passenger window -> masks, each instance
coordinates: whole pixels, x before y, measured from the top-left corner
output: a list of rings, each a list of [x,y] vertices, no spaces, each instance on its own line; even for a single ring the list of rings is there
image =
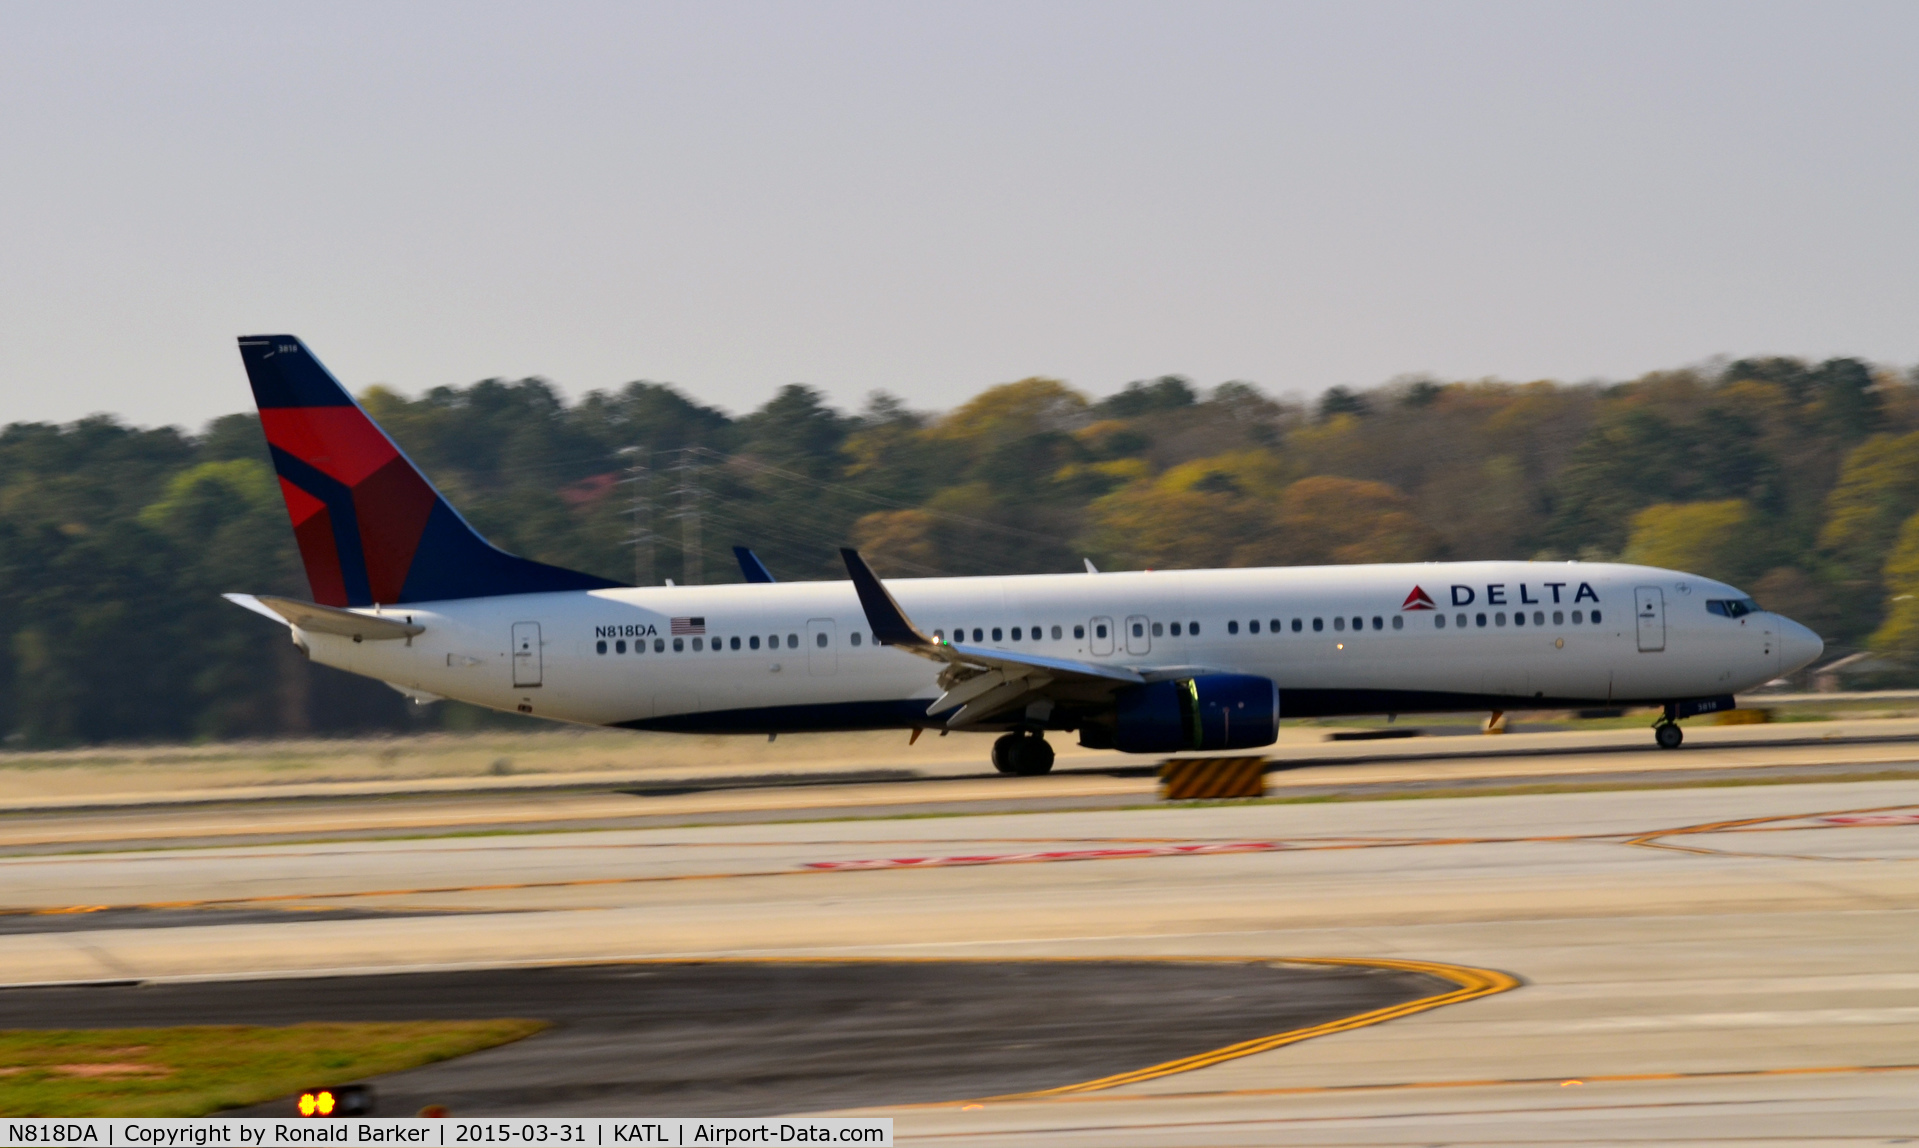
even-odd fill
[[[692,638],[692,647],[695,652],[700,652],[703,648],[703,639],[699,637]]]
[[[1316,632],[1321,632],[1324,628],[1323,620],[1315,617],[1312,621],[1312,629]]]
[[[1404,619],[1402,615],[1394,615],[1392,619],[1392,628],[1396,630],[1401,630],[1404,626]]]
[[[788,633],[786,643],[788,649],[797,649],[799,646],[799,639],[797,633]]]
[[[1554,626],[1563,625],[1565,620],[1563,611],[1554,611],[1552,616]]]
[[[601,640],[596,643],[596,650],[598,654],[602,655],[607,654],[608,646],[606,641]]]
[[[1442,614],[1435,614],[1436,629],[1442,629],[1446,628],[1447,622],[1446,616]]]
[[[636,639],[633,644],[633,652],[636,654],[644,654],[646,651],[646,644],[645,639]]]
[[[1462,613],[1455,616],[1455,624],[1457,628],[1465,628],[1468,622],[1467,615]],[[1483,626],[1483,614],[1481,617],[1481,623]]]
[[[1248,630],[1250,634],[1256,634],[1260,633],[1260,623],[1257,619],[1248,621]]]
[[[1507,620],[1504,612],[1496,612],[1494,616],[1496,626],[1504,626]]]
[[[993,627],[991,634],[992,640],[998,642],[1003,640],[1001,627]]]
[[[1051,627],[1051,637],[1055,640],[1060,640],[1063,635],[1062,627],[1055,625]]]
[[[1237,620],[1232,620],[1227,623],[1227,631],[1229,635],[1236,635],[1239,631],[1239,624]]]
[[[849,634],[849,642],[852,647],[859,647],[862,643],[861,633],[857,631],[854,631]]]
[[[1476,626],[1483,628],[1487,625],[1487,615],[1483,613],[1476,613],[1475,618]]]
[[[1514,624],[1522,626],[1526,624],[1526,614],[1521,610],[1520,612],[1515,612],[1513,616]]]
[[[1533,624],[1537,626],[1544,624],[1544,615],[1543,611],[1535,611],[1533,615]]]
[[[1334,630],[1343,632],[1346,628],[1346,620],[1343,616],[1334,618]]]
[[[1181,635],[1182,629],[1180,622],[1171,623],[1170,630],[1171,635],[1176,637]]]
[[[1355,617],[1352,619],[1353,629],[1356,631],[1363,630],[1365,626],[1364,619],[1360,617]]]
[[[1590,612],[1590,620],[1592,624],[1601,624],[1601,612],[1596,609]]]
[[[1083,625],[1075,625],[1073,628],[1073,635],[1076,640],[1084,639],[1085,635],[1085,629]],[[1100,636],[1104,637],[1105,632],[1104,627],[1100,627]]]
[[[1583,620],[1582,611],[1578,610],[1571,611],[1571,620],[1573,624],[1581,624]]]
[[[1011,640],[1016,641],[1021,640],[1022,632],[1022,628],[1014,626],[1011,630]]]
[[[1291,630],[1296,633],[1301,632],[1303,627],[1301,619],[1296,618],[1291,621]]]
[[[1372,623],[1372,628],[1376,631],[1382,630],[1384,626],[1382,617],[1378,616],[1374,616],[1371,621]]]
[[[1200,632],[1200,625],[1197,621],[1188,623],[1188,632],[1190,636],[1198,636]]]
[[[825,648],[828,644],[828,635],[824,632],[820,632],[816,634],[816,647],[821,648]]]
[[[615,652],[618,654],[625,654],[627,645],[626,640],[618,640],[615,644]]]
[[[945,636],[944,631],[936,628],[933,635],[937,641],[944,640]]]
[[[1157,637],[1162,636],[1164,632],[1164,628],[1162,624],[1154,621],[1151,625],[1151,630],[1152,636]]]
[[[972,637],[974,642],[979,642],[984,641],[984,631],[980,628],[974,628],[972,632]]]
[[[684,638],[675,637],[672,644],[674,652],[683,652],[685,648]]]
[[[1108,635],[1106,625],[1102,624],[1096,627],[1095,633],[1098,638],[1105,639]]]
[[[749,648],[752,650],[757,650],[761,648],[761,640],[759,636],[755,635],[749,638]]]
[[[665,646],[665,639],[661,638],[654,638],[654,652],[664,652]]]
[[[1278,634],[1282,632],[1281,619],[1275,618],[1270,620],[1269,627],[1271,633]]]

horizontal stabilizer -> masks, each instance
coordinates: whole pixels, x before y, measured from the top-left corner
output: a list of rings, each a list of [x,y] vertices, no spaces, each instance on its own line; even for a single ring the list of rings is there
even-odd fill
[[[293,599],[265,595],[225,594],[226,599],[254,612],[273,617],[293,627],[312,633],[322,633],[376,641],[408,638],[424,632],[424,626],[387,617],[370,615]]]

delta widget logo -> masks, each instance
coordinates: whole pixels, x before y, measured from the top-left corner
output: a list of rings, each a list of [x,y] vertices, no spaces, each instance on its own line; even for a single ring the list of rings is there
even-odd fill
[[[1411,611],[1432,610],[1436,609],[1435,604],[1428,594],[1420,587],[1416,585],[1407,597],[1401,607],[1402,611]]]

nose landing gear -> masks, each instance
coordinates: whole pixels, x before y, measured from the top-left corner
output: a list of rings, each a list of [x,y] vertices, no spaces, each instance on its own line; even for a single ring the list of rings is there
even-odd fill
[[[1655,739],[1660,748],[1669,750],[1678,748],[1683,742],[1683,731],[1677,720],[1677,709],[1675,705],[1668,704],[1659,720],[1654,723]]]
[[[1004,735],[995,741],[992,751],[992,763],[999,773],[1025,776],[1041,775],[1050,772],[1056,755],[1039,731],[1018,731]]]

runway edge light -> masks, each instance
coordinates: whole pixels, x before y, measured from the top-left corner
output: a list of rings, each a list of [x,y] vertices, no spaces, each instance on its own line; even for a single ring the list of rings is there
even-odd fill
[[[308,1118],[361,1117],[373,1115],[375,1108],[373,1087],[366,1084],[349,1084],[334,1086],[321,1086],[303,1090],[297,1100],[297,1110],[300,1116]]]

